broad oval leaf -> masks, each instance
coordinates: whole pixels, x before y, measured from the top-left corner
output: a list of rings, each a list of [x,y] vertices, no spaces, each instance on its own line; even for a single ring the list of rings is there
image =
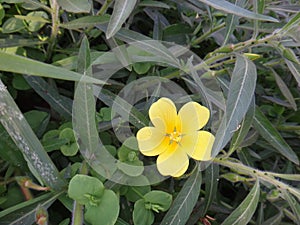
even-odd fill
[[[299,160],[296,154],[286,142],[282,137],[278,131],[274,128],[272,124],[260,110],[257,106],[255,112],[253,123],[253,124],[255,128],[266,141],[270,144],[280,153],[285,157],[296,164],[299,164]]]
[[[212,7],[222,11],[243,17],[250,18],[248,19],[261,20],[274,22],[278,22],[278,20],[272,17],[254,13],[250,11],[240,7],[229,2],[224,0],[198,0]]]
[[[122,25],[129,16],[133,10],[137,1],[138,0],[116,0],[114,6],[113,12],[107,28],[106,35],[107,39],[108,39],[115,35],[122,26]]]
[[[223,225],[244,225],[248,223],[252,217],[256,210],[258,204],[260,193],[260,189],[259,180],[257,179],[255,184],[251,191],[250,192],[241,204],[230,214],[222,224]]]
[[[185,183],[183,187],[177,196],[168,212],[167,213],[161,223],[161,225],[185,225],[198,199],[200,192],[202,178],[201,173],[198,167],[198,165],[194,172]]]

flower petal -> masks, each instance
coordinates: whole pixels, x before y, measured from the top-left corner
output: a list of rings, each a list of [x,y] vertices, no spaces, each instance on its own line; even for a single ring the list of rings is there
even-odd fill
[[[210,132],[204,131],[197,131],[199,132],[194,132],[187,135],[183,136],[180,143],[183,150],[184,151],[191,157],[197,160],[206,161],[207,161],[211,159],[211,154],[212,148],[215,138]]]
[[[149,114],[151,122],[152,122],[155,127],[159,127],[161,126],[160,122],[163,121],[166,129],[165,131],[166,133],[170,133],[174,131],[175,126],[177,122],[177,112],[175,104],[169,99],[167,98],[160,98],[157,102],[153,103],[149,110]]]
[[[165,133],[161,132],[158,128],[152,127],[144,127],[137,132],[137,138],[139,149],[141,153],[147,156],[155,156],[162,153],[163,152],[169,147],[169,140],[165,135]]]
[[[203,106],[202,106],[198,103],[194,102],[191,102],[187,103],[180,109],[178,114],[180,123],[181,123],[181,131],[183,134],[187,134],[191,132],[196,131],[200,129],[205,126],[209,119],[210,115],[209,109]]]
[[[166,176],[170,175],[174,177],[178,177],[184,174],[188,168],[189,162],[189,160],[187,154],[179,148],[177,143],[174,143],[168,146],[170,147],[164,152],[158,156],[157,161],[157,166],[158,170],[162,175]]]

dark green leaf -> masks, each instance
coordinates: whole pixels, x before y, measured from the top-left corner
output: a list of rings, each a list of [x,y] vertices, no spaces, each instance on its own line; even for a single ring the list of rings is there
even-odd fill
[[[251,219],[256,210],[258,204],[260,193],[260,187],[258,179],[250,192],[240,205],[230,214],[222,224],[223,225],[238,225],[247,224]]]
[[[279,132],[274,128],[272,124],[267,118],[261,111],[258,107],[256,107],[255,116],[253,122],[255,128],[265,140],[269,142],[275,149],[285,157],[287,158],[296,164],[299,164],[299,160],[296,154],[281,136]]]
[[[185,183],[181,190],[174,201],[171,207],[163,219],[161,223],[161,225],[185,225],[199,197],[202,178],[201,173],[199,170],[198,166],[197,166],[194,172]]]

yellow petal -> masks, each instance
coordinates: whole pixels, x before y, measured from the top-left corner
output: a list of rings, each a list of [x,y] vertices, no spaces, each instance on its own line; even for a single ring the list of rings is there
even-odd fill
[[[186,134],[200,129],[205,126],[209,119],[210,114],[209,109],[195,102],[190,102],[188,103],[187,103],[180,109],[178,114],[180,123],[181,123],[181,133]]]
[[[158,129],[154,127],[144,127],[137,132],[137,136],[138,146],[141,153],[147,156],[155,156],[162,153],[163,152],[168,148],[169,144],[169,138],[166,137],[165,134]]]
[[[161,98],[156,102],[151,105],[149,112],[150,119],[154,126],[158,128],[161,127],[161,121],[163,121],[166,133],[170,133],[174,131],[175,126],[177,122],[177,112],[175,104],[169,99],[167,98]]]
[[[162,175],[167,176],[179,177],[185,173],[187,169],[189,164],[189,160],[187,154],[183,151],[178,148],[178,144],[174,143],[175,144],[171,144],[169,148],[164,152],[158,156],[157,161],[157,166],[158,170]]]
[[[191,133],[182,137],[180,144],[180,148],[184,151],[191,157],[197,160],[206,161],[210,160],[211,158],[211,154],[212,148],[215,138],[212,134],[206,131],[199,131],[197,132]]]

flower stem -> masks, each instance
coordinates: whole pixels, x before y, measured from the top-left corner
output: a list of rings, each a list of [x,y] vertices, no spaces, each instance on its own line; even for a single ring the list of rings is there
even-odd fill
[[[218,164],[229,168],[240,174],[247,175],[252,177],[256,179],[259,179],[270,184],[274,185],[277,189],[282,190],[286,190],[297,197],[300,201],[300,192],[299,190],[288,185],[276,179],[275,177],[284,176],[283,174],[274,173],[260,170],[247,166],[241,163],[237,160],[230,158],[223,158],[219,157],[221,158],[214,158],[213,162]]]
[[[83,213],[84,206],[80,204],[76,201],[75,200],[73,204],[72,217],[72,224],[70,225],[83,225],[84,218]],[[83,161],[82,165],[80,169],[80,174],[86,174],[88,173],[88,169],[86,161]]]
[[[59,27],[59,6],[57,2],[57,0],[51,0],[50,3],[51,9],[52,26],[51,35],[48,42],[47,55],[46,59],[48,63],[49,62],[52,56],[54,48],[55,48],[57,35],[58,35]]]

